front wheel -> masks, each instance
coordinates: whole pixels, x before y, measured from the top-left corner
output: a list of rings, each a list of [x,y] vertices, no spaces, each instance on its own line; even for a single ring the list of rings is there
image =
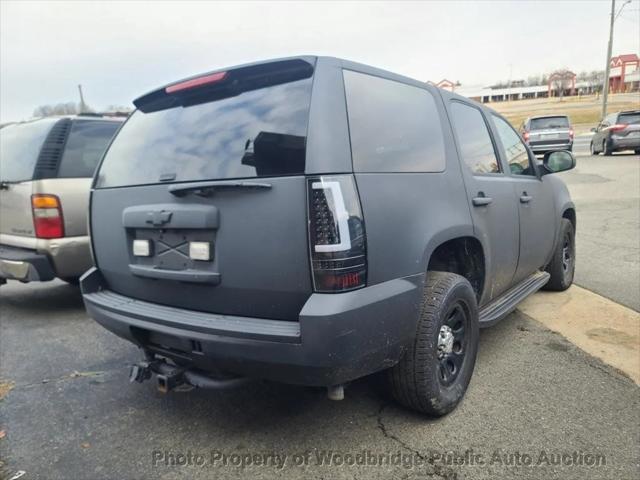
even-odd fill
[[[575,269],[575,261],[576,257],[575,250],[575,232],[572,224],[567,218],[562,218],[559,236],[559,240],[557,244],[551,260],[546,270],[550,275],[550,279],[542,289],[556,291],[563,291],[569,288],[573,281]]]
[[[457,274],[446,272],[428,272],[415,339],[399,363],[387,372],[392,395],[401,404],[419,412],[438,417],[451,412],[463,398],[471,378],[475,364],[479,337],[478,312],[475,293],[467,279]]]

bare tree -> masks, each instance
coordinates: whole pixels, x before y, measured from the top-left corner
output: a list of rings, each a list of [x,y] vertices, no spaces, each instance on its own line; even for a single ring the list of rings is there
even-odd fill
[[[564,91],[571,87],[576,76],[574,73],[567,69],[561,69],[555,71],[550,75],[549,80],[551,86],[554,91],[561,101],[564,95]]]
[[[62,102],[57,104],[43,105],[37,107],[33,112],[33,116],[38,117],[46,117],[58,115],[72,115],[82,113],[93,112],[93,109],[85,105],[83,112],[80,111],[80,106],[74,102]]]

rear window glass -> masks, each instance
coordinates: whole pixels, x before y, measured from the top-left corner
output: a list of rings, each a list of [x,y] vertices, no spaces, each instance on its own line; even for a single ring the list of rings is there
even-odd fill
[[[7,182],[27,181],[33,178],[34,170],[41,148],[52,126],[59,119],[45,119],[31,122],[6,126],[0,129],[0,180]]]
[[[569,128],[569,119],[565,116],[558,116],[556,117],[552,117],[536,118],[531,120],[530,129],[533,130],[549,129],[558,128]]]
[[[98,174],[97,187],[111,187],[157,183],[162,179],[166,181],[186,181],[261,177],[304,174],[306,138],[312,79],[300,80],[245,92],[236,96],[198,104],[145,113],[139,110],[133,113],[109,148]]]
[[[640,112],[635,112],[633,113],[628,113],[620,114],[617,123],[622,124],[640,124]]]
[[[358,172],[434,172],[443,171],[445,167],[445,157],[444,142],[439,116],[433,96],[429,91],[405,84],[365,74],[345,70],[344,75],[353,163],[354,170]]]
[[[80,120],[74,122],[69,135],[61,161],[58,172],[58,177],[62,178],[79,177],[92,177],[96,167],[111,139],[120,125],[119,122],[85,121]]]

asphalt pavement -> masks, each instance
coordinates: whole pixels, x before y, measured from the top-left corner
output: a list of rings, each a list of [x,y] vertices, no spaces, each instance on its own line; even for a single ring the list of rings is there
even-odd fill
[[[560,174],[567,184],[576,207],[577,223],[576,245],[577,257],[575,283],[640,312],[640,157],[632,152],[619,152],[609,156],[588,154],[591,136],[577,136],[574,145],[574,152],[577,158],[577,166],[573,170]]]
[[[350,385],[342,402],[328,401],[325,391],[258,381],[226,392],[197,390],[160,394],[152,383],[128,384],[128,366],[142,358],[136,347],[112,335],[86,316],[78,289],[57,281],[44,284],[21,285],[14,282],[0,288],[0,478],[9,479],[23,472],[22,479],[203,478],[296,478],[401,479],[426,478],[491,479],[496,478],[637,479],[640,403],[639,388],[633,381],[519,311],[481,334],[479,357],[468,393],[459,408],[447,417],[434,421],[401,408],[387,397],[377,376],[367,378]],[[578,284],[638,309],[637,277],[638,273],[638,156],[584,157],[578,145],[578,169],[566,174],[578,211]]]

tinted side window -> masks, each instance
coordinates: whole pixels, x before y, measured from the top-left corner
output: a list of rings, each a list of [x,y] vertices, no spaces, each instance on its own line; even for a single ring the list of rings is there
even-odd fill
[[[512,174],[523,175],[534,175],[536,174],[531,165],[527,150],[520,137],[505,120],[495,115],[492,115],[498,132],[498,137],[505,152],[507,161],[509,165]]]
[[[47,119],[32,122],[5,126],[0,129],[0,180],[7,182],[15,182],[32,180],[36,162],[42,146],[51,128],[58,119]]]
[[[119,122],[84,121],[80,120],[74,122],[70,132],[58,171],[58,177],[63,178],[92,177],[96,167],[110,141],[120,124]]]
[[[457,102],[451,102],[452,120],[459,144],[461,158],[474,174],[491,173],[499,173],[500,169],[499,164],[491,139],[487,126],[480,111],[476,108]]]
[[[344,75],[354,171],[360,172],[436,172],[445,170],[445,155],[443,135],[434,98],[427,90],[373,76],[344,70]]]

